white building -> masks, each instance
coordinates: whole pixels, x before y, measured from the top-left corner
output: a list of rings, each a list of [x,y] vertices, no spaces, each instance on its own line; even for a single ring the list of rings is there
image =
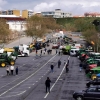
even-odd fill
[[[26,19],[24,18],[19,17],[14,15],[0,15],[0,18],[3,18],[7,20],[7,25],[8,23],[9,29],[11,29],[13,31],[25,31],[26,29],[26,25],[25,27],[26,23]]]
[[[60,10],[62,9],[55,9],[55,11],[49,11],[41,12],[42,15],[46,17],[50,16],[54,18],[61,18],[72,17],[72,14],[70,13],[66,13],[62,11]]]

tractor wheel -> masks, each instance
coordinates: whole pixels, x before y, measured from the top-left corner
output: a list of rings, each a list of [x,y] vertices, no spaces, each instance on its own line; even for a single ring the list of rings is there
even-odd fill
[[[10,65],[14,65],[15,63],[15,61],[10,61]]]
[[[97,78],[96,74],[92,74],[91,78],[93,81],[96,77]]]
[[[4,62],[2,62],[1,65],[1,67],[6,67],[6,63]]]

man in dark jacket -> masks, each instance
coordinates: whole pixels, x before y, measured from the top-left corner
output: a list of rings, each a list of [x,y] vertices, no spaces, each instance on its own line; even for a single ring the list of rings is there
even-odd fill
[[[53,72],[54,66],[52,63],[50,67],[51,67],[51,72]]]
[[[61,62],[62,61],[58,60],[58,68],[60,68]]]
[[[50,92],[50,85],[51,81],[48,76],[45,82],[46,90],[46,94],[48,89],[49,94]]]

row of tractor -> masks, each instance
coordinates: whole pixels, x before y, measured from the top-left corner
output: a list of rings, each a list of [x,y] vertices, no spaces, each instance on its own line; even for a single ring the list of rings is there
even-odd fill
[[[100,53],[93,52],[93,50],[91,49],[80,49],[77,53],[76,57],[77,56],[80,60],[81,61],[80,65],[80,68],[83,68],[85,72],[87,77],[90,79],[86,84],[86,86],[87,88],[81,91],[75,91],[73,94],[73,98],[76,100],[100,100]]]
[[[90,50],[80,49],[77,53],[77,57],[81,60],[81,64],[84,70],[85,70],[86,76],[92,79],[93,80],[98,77],[98,76],[100,72],[100,53],[93,52]]]

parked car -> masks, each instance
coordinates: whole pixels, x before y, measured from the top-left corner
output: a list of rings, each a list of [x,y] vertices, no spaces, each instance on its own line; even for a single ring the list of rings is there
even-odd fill
[[[95,78],[95,79],[90,81],[86,83],[86,86],[89,87],[92,85],[100,85],[100,78]]]
[[[77,92],[74,92],[73,94],[73,98],[76,100],[100,100],[100,86],[92,86],[94,87],[89,87],[88,89]]]

